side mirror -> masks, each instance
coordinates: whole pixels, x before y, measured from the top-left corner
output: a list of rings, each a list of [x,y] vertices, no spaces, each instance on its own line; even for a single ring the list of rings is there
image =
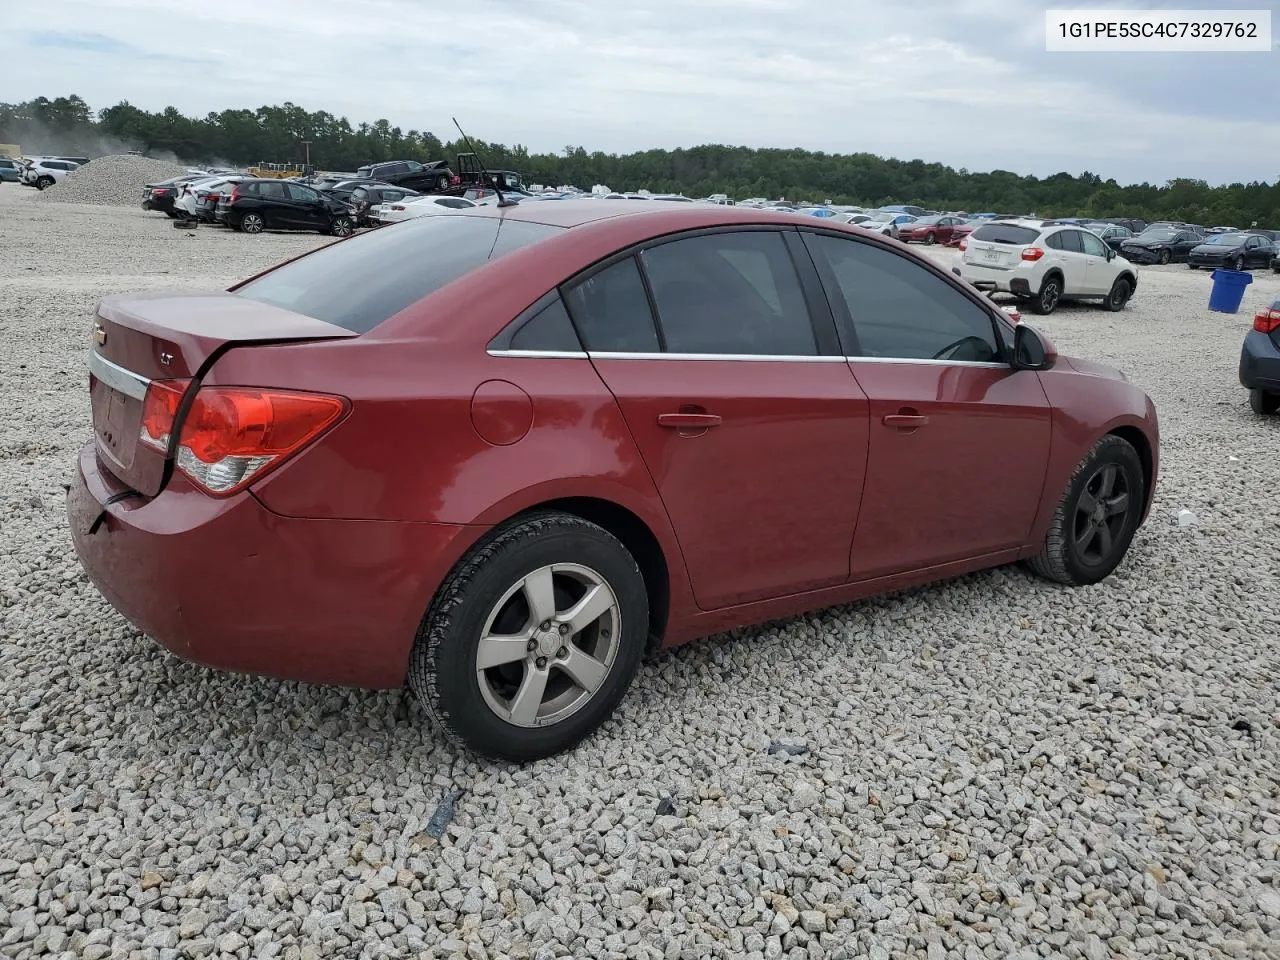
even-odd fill
[[[1052,368],[1056,362],[1058,354],[1051,341],[1042,333],[1026,323],[1019,323],[1014,329],[1014,347],[1012,365],[1015,370],[1047,370]]]
[[[1117,255],[1115,250],[1109,247],[1108,246],[1106,253],[1106,258],[1108,262],[1114,259]]]

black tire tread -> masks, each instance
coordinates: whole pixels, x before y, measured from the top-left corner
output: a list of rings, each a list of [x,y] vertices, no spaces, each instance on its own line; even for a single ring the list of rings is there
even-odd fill
[[[1040,553],[1026,561],[1027,566],[1035,573],[1045,579],[1058,583],[1075,586],[1077,582],[1067,569],[1066,560],[1066,535],[1068,501],[1081,474],[1091,467],[1101,452],[1109,447],[1133,449],[1132,445],[1117,435],[1107,434],[1097,441],[1086,456],[1081,459],[1067,483],[1055,509],[1043,547]]]
[[[479,752],[468,740],[443,704],[433,666],[441,646],[448,640],[452,620],[464,603],[467,588],[482,569],[530,538],[574,530],[602,538],[616,546],[635,566],[636,575],[642,577],[639,566],[624,545],[604,528],[572,514],[548,510],[521,515],[496,528],[479,541],[452,570],[439,588],[419,626],[410,656],[408,682],[410,688],[451,744],[462,751]],[[645,647],[642,643],[637,649],[631,671],[633,675]],[[643,621],[647,635],[648,612],[646,608]],[[614,669],[626,669],[626,664],[616,664]]]

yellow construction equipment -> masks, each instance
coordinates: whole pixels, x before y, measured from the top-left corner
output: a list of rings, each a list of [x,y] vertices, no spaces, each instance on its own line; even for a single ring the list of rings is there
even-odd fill
[[[248,167],[248,174],[256,178],[277,179],[284,179],[300,177],[304,175],[304,171],[299,165],[261,162],[256,166]]]

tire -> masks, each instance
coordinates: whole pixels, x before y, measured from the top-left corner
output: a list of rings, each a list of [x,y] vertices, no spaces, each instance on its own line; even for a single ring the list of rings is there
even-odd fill
[[[1189,269],[1194,270],[1199,270],[1198,265],[1197,265],[1193,263],[1188,263],[1188,265]]]
[[[177,219],[177,213],[173,210],[165,210],[164,212],[167,218],[172,219]]]
[[[1118,312],[1123,310],[1132,294],[1133,288],[1128,278],[1122,276],[1116,279],[1104,303],[1107,309],[1112,312]]]
[[[340,216],[333,219],[329,228],[323,232],[336,237],[346,237],[351,235],[354,231],[354,227],[350,218],[344,216]]]
[[[1168,265],[1171,261],[1171,254],[1169,250],[1165,249],[1160,252],[1158,260],[1160,265]]]
[[[450,178],[441,174],[436,181],[436,187],[438,191],[442,192],[448,189],[450,185]]]
[[[35,185],[38,190],[42,191],[55,184],[55,180],[52,178],[47,176],[43,176],[38,178]]]
[[[1111,573],[1123,559],[1135,534],[1146,496],[1145,479],[1140,458],[1132,445],[1120,437],[1110,434],[1101,438],[1079,464],[1068,483],[1053,517],[1040,554],[1027,562],[1031,570],[1045,579],[1073,586],[1082,586],[1099,582]],[[1103,516],[1099,525],[1099,513],[1087,511],[1088,500],[1095,501]],[[1110,512],[1118,502],[1121,492],[1124,497],[1124,512]],[[1108,475],[1111,479],[1110,492],[1106,494]]]
[[[1062,279],[1054,273],[1045,279],[1039,292],[1032,301],[1032,308],[1038,315],[1046,315],[1051,314],[1061,300],[1062,294]]]
[[[1233,269],[1238,272],[1244,271],[1245,267],[1245,261],[1243,256],[1237,256],[1234,262]]]
[[[491,532],[456,565],[439,589],[420,626],[410,657],[408,680],[411,689],[452,742],[487,757],[516,762],[531,761],[565,751],[593,732],[614,712],[634,677],[647,641],[649,606],[644,580],[635,559],[618,540],[601,527],[572,515],[547,511],[516,518]],[[538,580],[547,575],[556,618],[563,617],[581,597],[580,589],[596,589],[609,607],[565,639],[553,629],[540,633],[524,585],[526,578]],[[489,646],[508,660],[481,669],[477,660],[485,632],[508,637],[531,628],[535,639]],[[547,685],[538,701],[514,720],[519,692],[530,677],[541,676]],[[596,675],[594,692],[572,680],[564,666],[576,657]],[[528,643],[543,645],[529,651]]]
[[[1274,393],[1255,388],[1249,391],[1249,401],[1252,411],[1259,415],[1271,415],[1280,411],[1280,393]]]
[[[932,245],[936,244],[937,240],[936,235],[932,232],[926,233],[925,242],[926,245]]]
[[[264,219],[260,214],[254,213],[247,213],[242,216],[240,223],[240,231],[250,234],[261,234],[265,228],[265,223]]]

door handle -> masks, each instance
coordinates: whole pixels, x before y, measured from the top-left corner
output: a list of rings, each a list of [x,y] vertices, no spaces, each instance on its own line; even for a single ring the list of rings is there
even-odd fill
[[[659,414],[658,419],[659,426],[681,429],[705,429],[722,424],[722,418],[718,415],[703,413],[682,412]]]
[[[928,424],[929,420],[927,416],[915,414],[900,413],[885,415],[882,419],[882,423],[887,426],[903,429],[914,429]]]

